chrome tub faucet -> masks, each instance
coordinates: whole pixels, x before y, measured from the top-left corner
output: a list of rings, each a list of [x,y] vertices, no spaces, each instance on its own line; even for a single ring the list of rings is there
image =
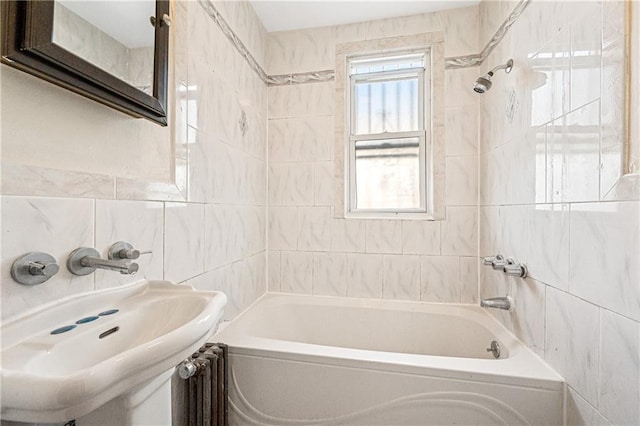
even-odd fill
[[[504,297],[499,297],[484,299],[481,300],[481,307],[488,308],[492,308],[506,310],[510,310],[513,305],[513,300],[509,295]]]

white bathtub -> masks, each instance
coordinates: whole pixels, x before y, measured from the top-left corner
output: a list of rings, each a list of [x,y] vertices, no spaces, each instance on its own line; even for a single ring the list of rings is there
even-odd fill
[[[230,345],[230,392],[232,425],[306,425],[317,424],[350,425],[514,425],[518,424],[547,425],[563,424],[564,380],[490,316],[477,306],[268,294],[212,338]],[[494,339],[502,346],[499,360],[486,350]]]

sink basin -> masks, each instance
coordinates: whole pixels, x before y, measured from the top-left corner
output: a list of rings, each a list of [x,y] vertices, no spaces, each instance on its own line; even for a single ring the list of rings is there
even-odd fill
[[[227,300],[223,292],[197,291],[192,287],[161,281],[144,281],[122,287],[73,296],[35,309],[10,319],[0,327],[2,339],[0,380],[2,384],[0,419],[27,422],[62,422],[85,415],[111,400],[171,369],[203,344],[214,331]]]

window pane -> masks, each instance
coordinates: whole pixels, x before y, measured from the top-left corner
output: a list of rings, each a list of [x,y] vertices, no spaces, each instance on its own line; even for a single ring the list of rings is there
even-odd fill
[[[354,135],[419,130],[418,125],[418,77],[400,79],[374,82],[370,81],[356,82],[355,87],[355,117]]]
[[[401,209],[420,208],[420,187],[419,138],[410,138],[355,142],[356,204],[356,209]]]

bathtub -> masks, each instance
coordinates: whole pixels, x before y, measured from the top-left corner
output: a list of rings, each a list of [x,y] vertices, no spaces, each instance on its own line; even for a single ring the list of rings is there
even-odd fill
[[[479,306],[289,295],[269,293],[216,334],[212,340],[229,344],[230,419],[233,425],[514,425],[563,425],[565,388],[563,379]],[[487,351],[493,341],[499,342],[500,358]]]

